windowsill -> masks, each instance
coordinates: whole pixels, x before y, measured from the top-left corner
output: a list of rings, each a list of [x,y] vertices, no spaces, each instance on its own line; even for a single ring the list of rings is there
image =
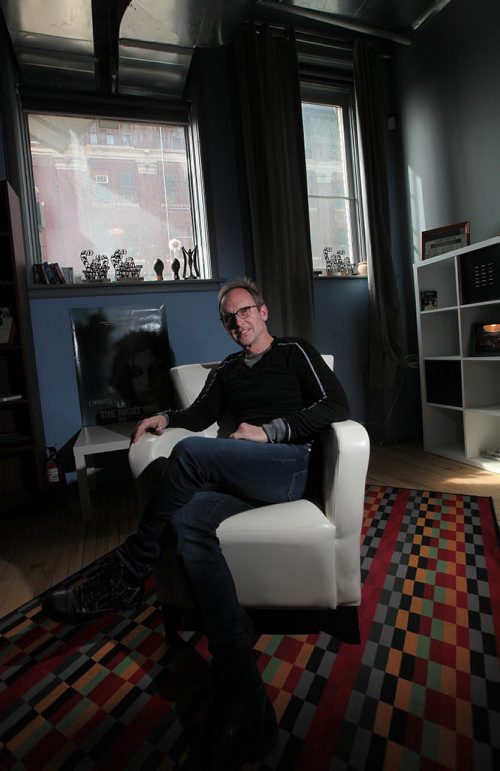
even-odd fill
[[[332,280],[336,280],[357,279],[355,280],[363,279],[365,280],[369,277],[366,275],[359,275],[353,274],[355,275],[333,275],[329,276],[325,275],[314,275],[313,278],[320,281],[325,280],[331,281]]]
[[[213,278],[211,279],[190,279],[155,281],[105,282],[88,282],[47,285],[30,285],[28,292],[30,298],[35,299],[50,297],[57,297],[82,296],[144,294],[163,292],[204,291],[213,291],[221,286],[227,279]]]

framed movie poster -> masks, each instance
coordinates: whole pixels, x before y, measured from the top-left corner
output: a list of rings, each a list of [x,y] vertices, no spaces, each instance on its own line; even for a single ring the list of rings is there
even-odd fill
[[[75,361],[82,420],[83,426],[137,421],[174,406],[173,392],[169,371],[172,364],[164,306],[145,309],[131,307],[75,308],[70,310]]]
[[[443,254],[470,245],[470,221],[465,221],[456,224],[424,231],[422,233],[422,258],[423,260]]]

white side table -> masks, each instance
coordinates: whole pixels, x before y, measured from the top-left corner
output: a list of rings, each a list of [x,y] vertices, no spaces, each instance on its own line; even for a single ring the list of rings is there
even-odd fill
[[[87,521],[92,520],[92,508],[90,496],[88,472],[92,467],[92,455],[128,449],[132,432],[137,424],[136,421],[131,423],[120,423],[103,426],[91,426],[83,427],[80,432],[73,448],[78,484],[82,518]]]

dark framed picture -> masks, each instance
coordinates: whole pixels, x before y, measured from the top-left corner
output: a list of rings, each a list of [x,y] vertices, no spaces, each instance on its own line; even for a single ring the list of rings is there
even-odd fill
[[[473,333],[473,354],[476,356],[500,356],[500,319],[498,323],[490,323],[482,322],[474,324]]]
[[[420,292],[420,296],[421,310],[423,311],[430,310],[434,310],[438,308],[438,295],[436,290],[424,290]]]
[[[433,229],[422,232],[422,259],[424,260],[470,245],[470,221],[465,221],[456,224]]]

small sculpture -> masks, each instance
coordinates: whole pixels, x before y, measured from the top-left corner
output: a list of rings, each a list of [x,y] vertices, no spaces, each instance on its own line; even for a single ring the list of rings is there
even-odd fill
[[[186,249],[182,246],[182,250],[184,259],[183,278],[195,279],[200,277],[200,274],[197,263],[197,245],[195,245],[193,249]],[[189,268],[189,275],[187,275],[187,271]]]
[[[171,266],[174,276],[174,280],[180,280],[180,276],[179,273],[181,264],[180,263],[179,259],[175,258],[172,261]]]
[[[82,250],[80,253],[80,258],[84,266],[83,275],[87,281],[103,281],[107,280],[107,276],[109,269],[109,262],[108,258],[105,254],[93,256],[94,254],[93,250]],[[88,260],[93,257],[92,261]]]
[[[180,261],[177,257],[177,253],[179,252],[182,247],[182,242],[178,239],[173,238],[169,242],[169,247],[174,253],[174,258],[171,264],[171,268],[174,275],[174,280],[179,280]]]
[[[353,267],[347,255],[346,257],[344,250],[339,250],[335,253],[331,254],[333,251],[332,247],[324,247],[323,254],[326,265],[326,271],[327,275],[352,275]]]
[[[156,280],[158,281],[162,281],[163,279],[164,264],[162,260],[158,258],[154,263],[153,265],[153,269],[156,274]]]
[[[124,280],[142,280],[139,275],[143,265],[135,265],[134,261],[131,257],[124,259],[127,252],[127,249],[117,249],[111,257],[111,261],[115,270],[115,276],[117,281]]]

